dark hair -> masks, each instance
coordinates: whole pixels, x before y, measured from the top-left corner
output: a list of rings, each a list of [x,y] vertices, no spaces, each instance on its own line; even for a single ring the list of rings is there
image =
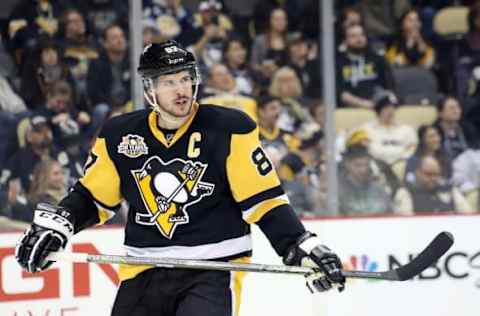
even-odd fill
[[[358,143],[359,144],[354,144],[350,146],[348,146],[346,150],[343,154],[343,158],[347,160],[363,157],[371,157],[368,151],[368,149],[365,145]]]
[[[363,28],[364,24],[364,18],[362,14],[359,10],[352,6],[348,6],[344,8],[343,8],[340,13],[336,22],[335,29],[335,34],[337,38],[337,41],[340,42],[344,39],[346,34],[345,29],[343,29],[343,24],[347,17],[347,16],[350,12],[354,12],[359,14],[361,18],[361,20],[360,24]]]
[[[419,126],[417,131],[418,139],[419,142],[416,149],[416,153],[419,154],[423,154],[425,150],[425,144],[423,141],[425,135],[429,129],[433,129],[436,130],[439,135],[441,135],[441,132],[437,126],[433,125],[422,125],[420,126]]]
[[[475,28],[475,20],[480,14],[480,4],[478,3],[477,3],[470,6],[468,16],[468,24],[469,32],[472,32]]]
[[[102,40],[104,40],[105,41],[107,37],[107,33],[112,29],[116,27],[120,28],[123,32],[126,37],[126,33],[122,26],[119,23],[115,22],[110,24],[106,27],[105,28],[102,33]]]
[[[260,109],[264,109],[268,103],[275,101],[279,101],[281,100],[277,97],[269,95],[271,94],[265,93],[263,93],[257,97],[256,100],[257,108]]]
[[[79,9],[72,7],[65,9],[62,13],[60,17],[60,22],[59,31],[58,35],[64,38],[66,29],[68,15],[75,13],[79,14],[82,18],[85,25],[85,34],[89,33],[88,32],[87,22],[86,18],[82,12]]]
[[[414,155],[417,156],[422,157],[426,155],[430,155],[431,154],[426,154],[425,149],[426,151],[425,145],[426,146],[423,140],[425,135],[429,129],[433,129],[437,131],[441,140],[442,134],[441,130],[437,126],[433,125],[422,125],[418,127],[417,133],[419,142]],[[439,146],[441,147],[432,155],[439,163],[442,169],[442,173],[446,176],[450,176],[452,167],[451,162],[446,151],[443,146]]]
[[[453,99],[458,101],[458,98],[453,95],[449,94],[450,95],[441,96],[436,104],[436,108],[438,113],[442,112],[444,108],[446,103],[449,99]]]
[[[393,37],[393,41],[398,47],[400,49],[405,52],[406,48],[404,38],[403,29],[403,25],[404,21],[409,14],[413,12],[417,13],[420,19],[420,12],[416,7],[412,7],[403,12],[403,13],[398,19],[396,22],[396,27],[395,36]],[[392,44],[392,40],[391,42],[386,44]],[[425,38],[423,39],[427,42]]]

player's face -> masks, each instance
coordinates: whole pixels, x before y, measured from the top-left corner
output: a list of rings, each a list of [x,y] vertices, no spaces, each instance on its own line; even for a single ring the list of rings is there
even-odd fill
[[[193,79],[191,75],[188,71],[183,71],[173,74],[163,75],[154,80],[154,87],[158,105],[162,110],[175,117],[184,117],[189,115],[193,99]]]

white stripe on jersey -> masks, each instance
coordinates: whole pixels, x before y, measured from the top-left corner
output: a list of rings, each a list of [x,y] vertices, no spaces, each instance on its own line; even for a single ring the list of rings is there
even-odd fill
[[[241,237],[225,240],[217,243],[213,243],[194,246],[179,246],[157,247],[135,247],[124,245],[127,255],[142,257],[174,258],[179,259],[211,259],[227,257],[231,256],[252,250],[252,244],[251,235],[246,235]]]
[[[244,220],[248,219],[250,215],[256,211],[257,209],[264,201],[262,201],[249,208],[249,209],[242,212],[242,217]],[[287,202],[287,203],[291,203],[289,201],[288,195],[284,194],[282,195],[272,198],[272,199],[278,200],[276,199],[288,201]]]

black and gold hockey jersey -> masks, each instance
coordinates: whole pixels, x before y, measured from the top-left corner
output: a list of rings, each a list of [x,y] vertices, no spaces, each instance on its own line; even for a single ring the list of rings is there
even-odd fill
[[[300,140],[291,133],[277,127],[272,130],[271,132],[263,128],[259,127],[260,138],[262,145],[264,149],[270,149],[274,150],[279,153],[279,155],[283,157],[285,155],[289,152],[298,149],[300,144]]]
[[[260,226],[272,243],[282,243],[274,247],[280,255],[288,243],[304,231],[303,226],[290,217],[285,209],[288,203],[272,164],[264,152],[260,143],[258,127],[249,117],[240,111],[217,106],[195,104],[195,114],[177,130],[169,142],[157,125],[157,114],[149,110],[142,110],[116,117],[107,122],[95,143],[85,167],[85,174],[66,199],[60,203],[73,210],[82,226],[105,222],[115,213],[122,200],[127,200],[129,207],[124,242],[127,254],[138,256],[202,259],[232,259],[249,255],[252,249],[249,224],[264,220]],[[121,266],[120,279],[132,278],[147,267]],[[96,215],[86,216],[78,205],[89,203],[91,209],[95,208]],[[278,222],[282,229],[291,230],[283,232],[274,228]],[[75,201],[80,196],[87,200],[80,203]],[[267,213],[277,213],[271,216]]]

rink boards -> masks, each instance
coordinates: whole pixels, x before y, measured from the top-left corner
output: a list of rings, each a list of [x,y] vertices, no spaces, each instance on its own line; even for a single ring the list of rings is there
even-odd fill
[[[241,316],[261,315],[344,316],[351,315],[388,316],[424,315],[447,316],[453,315],[476,316],[480,307],[480,247],[479,238],[480,216],[446,216],[354,218],[314,220],[305,220],[304,223],[341,256],[345,266],[361,270],[381,271],[407,262],[427,245],[436,234],[443,230],[451,231],[456,239],[455,245],[437,264],[412,281],[397,282],[353,280],[348,282],[346,291],[340,295],[335,292],[311,295],[306,288],[302,277],[261,274],[250,274],[246,277],[242,299]],[[62,263],[43,273],[32,275],[21,271],[13,256],[14,246],[20,234],[16,232],[0,233],[0,316],[99,316],[108,315],[115,293],[118,281],[115,266]],[[70,247],[75,251],[117,254],[122,253],[123,230],[115,227],[87,230],[75,236]],[[254,262],[265,263],[281,263],[259,230],[254,228]]]

